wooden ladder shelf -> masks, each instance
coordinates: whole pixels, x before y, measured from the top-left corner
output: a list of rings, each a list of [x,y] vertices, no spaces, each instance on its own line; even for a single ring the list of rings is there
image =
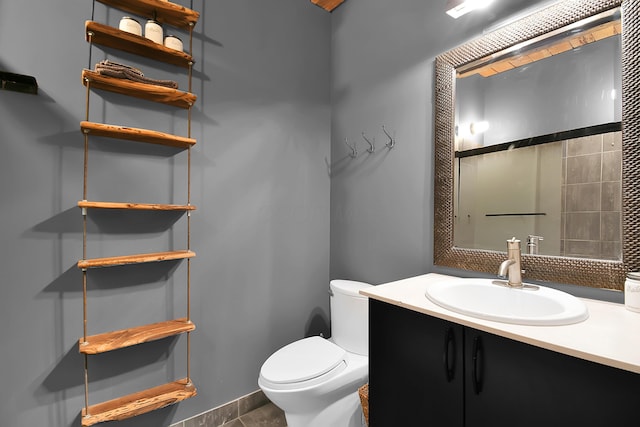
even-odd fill
[[[84,174],[82,199],[76,204],[82,209],[83,225],[83,258],[76,263],[82,271],[83,289],[83,332],[77,346],[84,359],[84,405],[81,415],[81,426],[90,426],[102,422],[123,420],[153,411],[195,396],[197,392],[191,378],[191,333],[196,327],[191,318],[191,259],[197,255],[191,249],[191,212],[197,209],[191,203],[191,149],[197,142],[191,135],[191,110],[197,99],[196,95],[191,93],[193,69],[193,30],[200,16],[198,12],[174,3],[160,0],[92,0],[95,9],[96,2],[148,19],[153,19],[162,25],[169,25],[189,33],[185,51],[174,50],[140,36],[91,20],[85,21],[85,37],[92,50],[95,45],[124,52],[185,69],[188,74],[188,92],[156,84],[108,76],[86,68],[82,72],[82,83],[86,89],[86,115],[80,126],[84,139]],[[187,259],[185,287],[186,311],[184,317],[91,335],[87,333],[90,316],[88,309],[88,277],[90,269],[145,263],[178,260]],[[141,203],[114,201],[88,200],[89,140],[94,137],[109,138],[171,147],[186,151],[187,159],[186,204]],[[185,378],[90,406],[88,357],[171,337],[186,334],[186,375],[177,375]],[[186,213],[186,249],[96,258],[87,258],[88,228],[88,209],[135,211],[158,211]],[[181,136],[154,130],[89,121],[90,97],[95,90],[101,90],[187,110],[187,136]]]
[[[96,0],[101,3],[114,7],[126,12],[149,17],[154,17],[157,22],[170,25],[182,29],[187,29],[194,27],[198,20],[200,15],[198,12],[171,2],[164,2],[157,0]]]
[[[115,331],[90,336],[79,338],[79,349],[80,353],[89,354],[98,354],[131,346],[177,335],[195,330],[195,324],[184,318],[177,319]]]
[[[85,31],[87,40],[93,43],[131,53],[148,58],[160,61],[185,68],[188,68],[195,62],[190,54],[184,52],[169,48],[141,36],[126,32],[113,27],[92,21],[86,21],[85,26]]]
[[[77,264],[78,268],[82,269],[117,266],[142,263],[166,261],[190,258],[195,257],[195,253],[189,250],[180,250],[178,251],[172,251],[142,254],[118,256],[79,260]]]
[[[114,125],[98,123],[87,121],[80,122],[82,133],[89,135],[141,142],[175,147],[180,148],[188,148],[196,145],[196,140],[192,138],[188,138],[151,130]]]
[[[84,85],[90,84],[91,87],[124,95],[173,106],[186,109],[190,108],[195,102],[198,97],[194,94],[167,87],[105,76],[91,70],[85,69],[82,74],[82,80]]]
[[[78,207],[83,208],[108,209],[137,210],[146,210],[169,211],[191,211],[196,210],[196,206],[190,205],[162,204],[136,203],[124,202],[84,201],[78,201]]]
[[[81,422],[83,427],[88,426],[107,421],[120,421],[165,407],[195,396],[197,392],[194,386],[187,378],[118,398],[105,402],[93,405],[83,409],[82,413]]]

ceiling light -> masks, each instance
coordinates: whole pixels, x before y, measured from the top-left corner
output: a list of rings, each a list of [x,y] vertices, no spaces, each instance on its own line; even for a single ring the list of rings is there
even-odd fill
[[[447,14],[456,19],[474,10],[484,8],[493,2],[493,0],[447,0],[446,11]]]

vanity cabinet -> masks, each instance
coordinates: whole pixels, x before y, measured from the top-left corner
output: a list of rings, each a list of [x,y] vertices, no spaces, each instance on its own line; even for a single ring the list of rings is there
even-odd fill
[[[369,414],[371,427],[400,425],[413,426],[427,425],[436,426],[463,426],[464,394],[462,344],[463,327],[458,325],[375,300],[370,300],[369,315],[370,320],[369,329]]]
[[[460,325],[391,304],[370,299],[370,341],[369,414],[371,427],[380,427],[392,425],[480,427],[566,425],[597,426],[611,425],[628,426],[637,424],[636,408],[640,397],[640,375],[576,358]]]

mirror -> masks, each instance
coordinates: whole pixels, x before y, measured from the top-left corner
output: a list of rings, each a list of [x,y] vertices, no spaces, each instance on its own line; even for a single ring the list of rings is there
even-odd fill
[[[516,236],[524,242],[522,261],[526,279],[548,281],[622,290],[626,270],[634,268],[640,259],[635,248],[640,239],[635,217],[640,211],[639,201],[631,184],[636,181],[636,134],[640,131],[639,112],[634,111],[631,102],[640,89],[635,72],[639,67],[635,52],[638,48],[638,0],[611,1],[602,0],[560,1],[520,20],[505,26],[436,57],[435,127],[434,264],[444,266],[495,274],[500,263],[505,257],[506,240],[516,233],[510,228],[514,222],[526,223]],[[494,123],[503,123],[492,136],[478,132],[478,128],[486,127],[482,116],[472,117],[468,114],[471,104],[456,106],[457,91],[466,89],[459,76],[494,73],[503,82],[507,73],[498,72],[506,67],[505,54],[512,63],[515,58],[522,58],[525,51],[534,52],[551,39],[558,43],[577,30],[580,21],[589,20],[598,29],[608,21],[615,22],[619,6],[622,10],[622,63],[621,80],[608,82],[609,92],[622,100],[621,107],[609,98],[604,117],[593,120],[584,111],[574,115],[579,121],[566,119],[570,114],[562,113],[563,123],[553,123],[556,117],[546,116],[547,110],[529,112],[526,120],[513,126],[519,132],[506,137],[508,125],[516,120],[508,114],[519,107],[511,103],[506,107],[502,96],[501,113],[493,116]],[[566,191],[569,159],[571,141],[591,133],[602,140],[606,138],[620,147],[618,169],[622,189],[621,196],[621,210],[616,211],[618,220],[623,226],[611,231],[610,252],[584,253],[569,249],[566,231],[571,225],[562,223],[562,191]],[[461,186],[457,178],[472,176],[476,187],[481,180],[491,182],[491,177],[482,170],[502,171],[506,156],[524,157],[526,166],[516,165],[518,173],[548,192],[542,198],[528,188],[520,193],[529,197],[528,203],[516,208],[513,202],[498,207],[496,201],[478,211],[479,202],[471,200],[472,194],[480,193],[477,188]],[[509,224],[498,225],[496,216],[486,216],[486,220],[494,221],[493,228],[482,225],[472,232],[482,231],[498,242],[477,244],[460,225],[468,225],[471,208],[474,216],[493,215],[508,217]],[[544,245],[549,251],[526,253],[527,235],[543,234],[538,230],[545,230]],[[531,61],[511,74],[524,75],[524,70],[539,66]],[[554,200],[553,206],[542,206],[539,199]],[[471,134],[471,126],[462,124],[471,120],[476,124],[475,133]],[[516,86],[511,86],[510,95],[517,96]],[[509,179],[509,173],[500,173],[501,180]],[[549,220],[547,225],[540,226],[542,216]],[[620,44],[612,38],[603,44]],[[540,131],[538,122],[550,127]],[[543,170],[543,174],[533,175],[535,169]],[[595,50],[590,44],[581,50]],[[601,242],[597,242],[598,248],[606,246]],[[526,107],[540,102],[533,100]],[[536,122],[532,116],[543,119]],[[578,100],[577,94],[569,99]]]
[[[475,249],[503,250],[505,234],[521,238],[526,253],[614,260],[621,259],[621,58],[621,32],[620,7],[587,18],[512,49],[457,69],[455,99],[454,246]]]

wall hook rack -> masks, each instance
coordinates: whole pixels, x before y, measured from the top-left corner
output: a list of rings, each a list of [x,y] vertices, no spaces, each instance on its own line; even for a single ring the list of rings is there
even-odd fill
[[[365,141],[369,144],[369,149],[368,147],[367,152],[372,153],[376,152],[375,151],[375,136],[371,142],[367,137],[365,133],[366,132],[362,132],[362,136]]]
[[[382,129],[383,131],[389,139],[389,142],[386,143],[385,146],[390,149],[394,148],[396,142],[394,137],[391,136],[386,130],[385,126],[383,125],[382,124]]]
[[[358,154],[356,146],[356,144],[355,142],[352,146],[349,142],[347,137],[345,137],[344,141],[347,146],[351,151],[349,154],[350,157],[355,158],[356,158]]]

